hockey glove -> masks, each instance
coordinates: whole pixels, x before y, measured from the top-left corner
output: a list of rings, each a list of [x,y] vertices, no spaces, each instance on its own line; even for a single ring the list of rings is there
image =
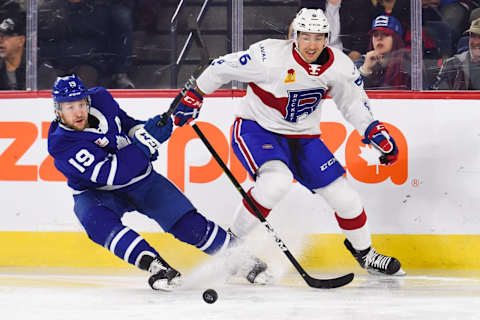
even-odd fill
[[[134,142],[143,152],[153,161],[157,158],[158,154],[158,149],[160,146],[160,144],[164,142],[171,136],[173,125],[172,119],[170,117],[165,125],[159,126],[156,124],[163,118],[159,115],[151,118],[144,124],[143,128],[138,129],[135,133],[133,137]]]
[[[175,125],[179,126],[183,126],[185,124],[190,122],[198,117],[201,107],[203,103],[203,96],[199,92],[194,89],[189,89],[177,107],[174,113],[175,117]]]
[[[389,134],[383,123],[378,121],[373,121],[367,128],[365,132],[365,139],[362,140],[363,143],[368,144],[372,143],[373,146],[383,153],[382,154],[379,159],[381,164],[388,165],[393,165],[397,161],[398,157],[398,150],[395,142],[393,138]]]

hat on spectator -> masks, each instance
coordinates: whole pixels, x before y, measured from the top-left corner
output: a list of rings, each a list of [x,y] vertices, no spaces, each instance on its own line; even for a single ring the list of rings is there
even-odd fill
[[[472,21],[470,28],[463,33],[467,34],[473,33],[479,35],[480,35],[480,18],[475,19],[477,20]]]
[[[24,21],[20,21],[18,18],[13,17],[9,17],[1,20],[0,25],[0,34],[4,35],[11,36],[25,35],[25,25]]]
[[[480,18],[480,8],[475,8],[477,9],[472,10],[469,17],[469,24],[470,24],[475,20],[479,18]]]
[[[369,33],[372,34],[373,31],[378,30],[382,31],[387,34],[392,34],[395,32],[399,34],[401,36],[403,36],[403,30],[400,22],[394,17],[390,15],[380,15],[373,20],[372,24],[372,28]]]

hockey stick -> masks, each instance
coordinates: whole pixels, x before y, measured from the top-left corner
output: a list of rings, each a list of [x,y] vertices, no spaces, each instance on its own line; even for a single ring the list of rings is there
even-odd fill
[[[173,113],[180,102],[186,94],[188,90],[196,86],[196,80],[206,67],[211,63],[212,59],[210,59],[208,52],[200,32],[198,25],[194,22],[192,33],[195,39],[196,44],[201,50],[201,63],[197,67],[189,78],[171,103],[169,108],[166,112],[162,114],[162,118],[157,124],[157,126],[162,126],[166,124],[168,119]]]
[[[233,175],[195,122],[191,122],[190,124],[212,155],[216,161],[227,175],[233,184],[248,204],[253,210],[256,216],[267,229],[270,234],[274,237],[275,241],[305,281],[310,287],[326,289],[340,287],[346,285],[352,281],[354,277],[353,272],[337,278],[327,279],[317,279],[310,276],[306,272],[291,253],[285,244],[276,233],[271,225],[265,219],[255,204],[242,187],[238,181]]]

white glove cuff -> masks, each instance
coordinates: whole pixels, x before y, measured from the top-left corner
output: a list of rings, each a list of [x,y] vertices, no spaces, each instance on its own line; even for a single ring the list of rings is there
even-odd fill
[[[160,146],[161,143],[157,140],[151,135],[150,135],[143,127],[134,132],[135,138],[141,143],[147,147],[152,155],[157,151]]]

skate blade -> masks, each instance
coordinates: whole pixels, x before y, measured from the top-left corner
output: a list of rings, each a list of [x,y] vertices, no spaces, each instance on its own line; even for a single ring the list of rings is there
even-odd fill
[[[273,276],[264,271],[256,276],[253,283],[255,285],[267,285],[273,282]]]
[[[182,279],[175,278],[168,282],[167,279],[160,279],[154,282],[153,284],[153,288],[154,290],[158,290],[168,292],[172,291],[181,287],[183,282]]]
[[[400,276],[405,276],[406,274],[406,272],[401,268],[395,273],[390,275],[385,273],[380,272],[374,269],[368,269],[368,268],[366,269],[369,274],[377,276],[395,276],[393,277]]]

